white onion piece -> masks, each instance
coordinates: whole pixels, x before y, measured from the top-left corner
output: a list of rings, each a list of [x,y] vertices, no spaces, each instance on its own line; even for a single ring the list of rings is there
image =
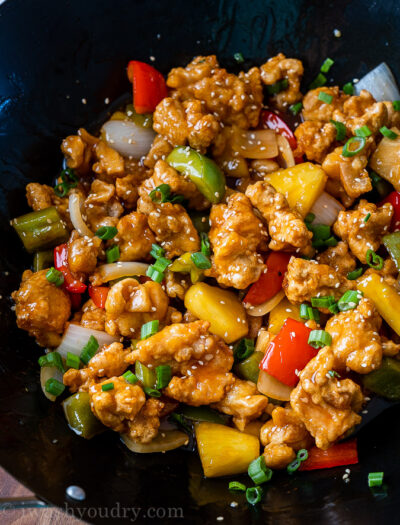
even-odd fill
[[[42,390],[47,399],[53,402],[56,400],[57,396],[51,394],[46,391],[45,386],[47,380],[53,378],[63,383],[63,375],[61,371],[56,367],[43,366],[40,370],[40,382]]]
[[[98,274],[102,282],[107,282],[115,279],[119,279],[123,277],[135,276],[140,275],[145,275],[149,265],[145,263],[135,262],[117,262],[101,265],[96,270],[96,274]]]
[[[257,389],[263,394],[274,399],[281,401],[289,401],[292,388],[286,385],[264,371],[260,370],[259,376],[257,384]]]
[[[148,453],[163,452],[175,449],[183,445],[187,444],[189,439],[187,434],[178,430],[167,430],[165,431],[161,431],[150,443],[141,443],[134,441],[126,434],[122,434],[121,438],[124,444],[132,451],[138,453]]]
[[[345,210],[344,206],[332,196],[326,192],[322,192],[320,196],[316,201],[310,211],[315,215],[314,224],[323,224],[331,226],[335,222],[340,211]]]
[[[246,311],[248,315],[253,316],[262,316],[268,313],[283,299],[285,295],[283,289],[275,295],[275,296],[261,304],[257,306],[249,306]]]
[[[69,212],[71,221],[76,231],[83,237],[87,236],[89,237],[93,237],[93,233],[88,227],[85,223],[82,217],[81,210],[81,196],[77,193],[72,193],[69,197]]]
[[[130,157],[135,159],[139,159],[147,154],[156,135],[152,129],[142,127],[131,121],[111,120],[103,124],[102,131],[105,140],[109,146],[125,157]]]
[[[355,84],[355,93],[359,95],[362,89],[369,91],[377,101],[394,101],[400,99],[400,94],[394,77],[390,69],[386,63],[383,62],[363,77],[360,81]]]
[[[56,350],[65,360],[67,356],[67,352],[70,352],[76,355],[80,355],[83,347],[88,343],[90,336],[94,336],[99,344],[99,351],[103,345],[108,345],[119,340],[119,339],[110,335],[105,332],[86,328],[76,324],[70,323],[59,346]]]
[[[234,140],[234,149],[242,156],[249,159],[267,159],[276,157],[279,153],[276,133],[272,130],[251,130],[249,131],[242,131]]]
[[[278,161],[280,165],[284,168],[289,168],[295,166],[295,162],[293,152],[287,139],[281,135],[277,135],[277,140],[279,152],[278,157]]]
[[[255,347],[255,351],[259,351],[263,353],[265,353],[266,350],[268,345],[272,339],[271,335],[273,335],[265,329],[261,329],[258,335]]]

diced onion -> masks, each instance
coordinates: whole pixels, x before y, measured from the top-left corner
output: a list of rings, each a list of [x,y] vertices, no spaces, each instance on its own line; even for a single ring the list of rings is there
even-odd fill
[[[255,351],[259,351],[263,353],[265,353],[267,347],[269,343],[272,339],[271,337],[271,333],[266,330],[267,329],[261,329],[259,333],[257,339],[255,347]]]
[[[279,381],[265,371],[261,370],[260,371],[257,385],[257,389],[263,394],[273,399],[281,401],[289,401],[292,388]]]
[[[250,159],[267,159],[276,157],[279,153],[276,133],[272,130],[252,130],[250,131],[241,131],[239,135],[235,139],[234,149],[236,149],[241,156]]]
[[[40,368],[40,382],[42,390],[47,399],[53,402],[56,400],[57,396],[51,394],[46,391],[45,387],[47,380],[53,378],[63,383],[63,375],[61,371],[56,367],[51,367],[45,366]]]
[[[152,129],[141,127],[131,121],[110,120],[102,126],[102,132],[105,140],[109,146],[125,157],[129,157],[135,159],[139,159],[147,154],[156,135]]]
[[[82,217],[81,210],[81,196],[77,193],[72,193],[69,197],[69,212],[71,221],[75,229],[79,234],[80,236],[85,237],[83,236],[93,237],[93,233],[88,227],[85,223]]]
[[[72,353],[79,356],[83,348],[88,342],[90,336],[94,336],[99,344],[99,351],[103,345],[108,345],[119,340],[119,339],[110,335],[105,332],[86,328],[76,324],[70,323],[59,346],[56,350],[65,360],[68,352]]]
[[[262,316],[268,313],[283,299],[285,295],[283,289],[275,295],[275,296],[261,304],[253,307],[251,306],[247,308],[247,314],[251,316]]]
[[[121,438],[123,442],[132,452],[141,453],[147,453],[164,452],[175,449],[183,445],[187,444],[189,439],[187,434],[178,430],[166,430],[164,431],[160,431],[158,435],[149,443],[140,443],[133,440],[126,434],[122,434]]]
[[[106,282],[124,277],[141,275],[145,275],[149,265],[145,263],[135,262],[118,262],[101,265],[96,270],[96,274],[98,274],[102,283]]]
[[[323,224],[331,226],[335,222],[340,211],[345,209],[340,202],[339,203],[336,199],[326,192],[322,192],[320,196],[316,201],[311,209],[311,213],[315,214],[314,224]]]
[[[293,152],[287,139],[281,135],[277,135],[277,140],[279,152],[278,157],[278,161],[281,167],[285,168],[289,168],[295,166],[295,162]]]
[[[355,92],[359,95],[362,89],[369,91],[377,101],[391,101],[400,100],[400,94],[394,77],[390,69],[386,63],[384,61],[363,77],[355,86]]]

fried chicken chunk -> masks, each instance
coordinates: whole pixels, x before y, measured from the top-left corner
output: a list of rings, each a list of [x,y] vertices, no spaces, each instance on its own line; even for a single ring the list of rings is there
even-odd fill
[[[115,185],[96,179],[91,184],[90,192],[85,201],[83,207],[83,217],[92,231],[95,233],[100,226],[116,226],[118,219],[122,214],[124,210],[121,204],[115,194]]]
[[[288,105],[298,102],[302,97],[300,90],[300,85],[304,70],[301,60],[286,58],[284,54],[280,53],[271,58],[264,64],[260,67],[262,82],[268,86],[272,85],[284,79],[288,80],[288,87],[271,98],[272,103],[282,110],[286,109]]]
[[[356,268],[356,261],[354,256],[349,252],[349,248],[347,243],[341,240],[336,246],[332,246],[327,248],[324,252],[320,253],[316,258],[319,264],[329,265],[331,267],[335,269],[335,271],[345,276]]]
[[[312,233],[307,228],[302,218],[298,212],[290,208],[286,199],[281,193],[277,192],[271,185],[264,181],[258,181],[246,189],[246,195],[250,200],[254,207],[258,209],[268,224],[268,228],[271,239],[269,246],[271,250],[280,251],[293,251],[307,255],[311,255],[313,251],[311,244]]]
[[[47,185],[43,185],[38,183],[29,183],[26,187],[26,196],[28,204],[34,211],[41,210],[54,206],[57,210],[61,218],[66,222],[69,227],[73,227],[70,221],[68,197],[58,197],[55,193],[53,188]]]
[[[97,263],[97,259],[101,246],[101,239],[95,236],[91,237],[80,237],[76,231],[73,231],[68,242],[68,266],[71,271],[79,276],[86,276],[90,274],[95,270]]]
[[[297,127],[295,131],[295,136],[297,140],[297,147],[296,154],[300,155],[305,154],[308,160],[312,160],[321,163],[333,145],[336,139],[336,128],[331,122],[325,123],[322,121],[314,121],[306,120]]]
[[[157,399],[147,399],[145,404],[143,407],[133,420],[127,422],[127,433],[132,440],[142,443],[147,443],[153,440],[157,436],[160,423],[160,418],[163,414],[165,403]]]
[[[148,224],[146,215],[139,212],[131,212],[131,213],[122,217],[118,222],[117,226],[118,232],[117,237],[113,240],[119,245],[120,251],[120,256],[119,260],[124,261],[134,261],[148,258],[153,243],[155,243],[155,237]]]
[[[104,331],[105,327],[106,313],[104,308],[98,308],[93,302],[91,298],[82,306],[82,313],[80,317],[80,323],[83,327],[95,330]]]
[[[23,272],[20,288],[12,293],[12,297],[15,303],[15,309],[18,328],[28,331],[29,335],[33,336],[41,346],[46,346],[55,347],[59,345],[65,325],[71,314],[71,303],[67,293],[48,281],[46,277],[47,269],[33,273],[30,269]]]
[[[239,289],[244,289],[257,280],[265,267],[261,256],[257,251],[266,247],[267,234],[262,223],[255,215],[249,199],[243,194],[235,192],[227,200],[227,204],[218,204],[213,206],[210,215],[211,228],[209,234],[209,238],[213,249],[212,268],[206,274],[216,278],[219,283]]]

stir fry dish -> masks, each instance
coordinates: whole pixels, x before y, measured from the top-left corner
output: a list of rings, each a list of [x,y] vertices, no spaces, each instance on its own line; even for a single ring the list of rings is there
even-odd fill
[[[28,332],[44,350],[39,360],[42,391],[51,402],[60,398],[70,429],[87,439],[108,429],[118,433],[129,449],[136,453],[163,452],[187,445],[193,433],[206,478],[247,472],[255,485],[247,489],[248,502],[257,503],[274,469],[307,470],[357,463],[357,445],[351,435],[372,395],[400,400],[400,151],[400,97],[389,69],[384,63],[355,85],[325,86],[333,60],[327,59],[305,95],[301,92],[303,62],[279,54],[260,66],[233,75],[219,65],[216,56],[198,56],[185,67],[173,68],[165,79],[153,66],[131,60],[126,71],[133,88],[132,102],[114,112],[94,135],[82,128],[61,142],[66,164],[52,187],[33,182],[26,186],[27,202],[33,211],[11,221],[26,250],[33,255],[33,268],[24,271],[19,289],[12,294],[18,327]],[[246,490],[246,485],[232,480],[231,490]]]

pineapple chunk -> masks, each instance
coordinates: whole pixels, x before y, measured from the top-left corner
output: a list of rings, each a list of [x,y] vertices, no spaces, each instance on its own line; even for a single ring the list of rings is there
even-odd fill
[[[246,472],[250,463],[260,455],[260,443],[258,438],[254,436],[223,425],[203,422],[196,425],[195,431],[198,448],[203,470],[206,477],[215,477],[236,474]]]
[[[201,282],[191,286],[187,292],[184,299],[185,307],[194,315],[198,318],[210,322],[210,332],[220,336],[226,343],[230,343],[239,339],[247,335],[248,331],[248,325],[245,311],[243,306],[234,293]]]
[[[269,317],[268,332],[277,335],[284,323],[287,318],[291,318],[298,321],[303,321],[300,317],[300,307],[297,305],[292,305],[287,298],[284,298],[270,313]]]
[[[324,189],[327,177],[322,168],[309,162],[306,162],[289,168],[277,171],[267,175],[264,179],[270,184],[279,192],[285,195],[291,208],[295,209],[304,217],[308,214],[315,202],[322,193]]]
[[[400,191],[400,130],[394,127],[390,129],[398,135],[394,140],[387,137],[383,137],[370,159],[369,166],[377,173],[392,184],[397,191]]]

